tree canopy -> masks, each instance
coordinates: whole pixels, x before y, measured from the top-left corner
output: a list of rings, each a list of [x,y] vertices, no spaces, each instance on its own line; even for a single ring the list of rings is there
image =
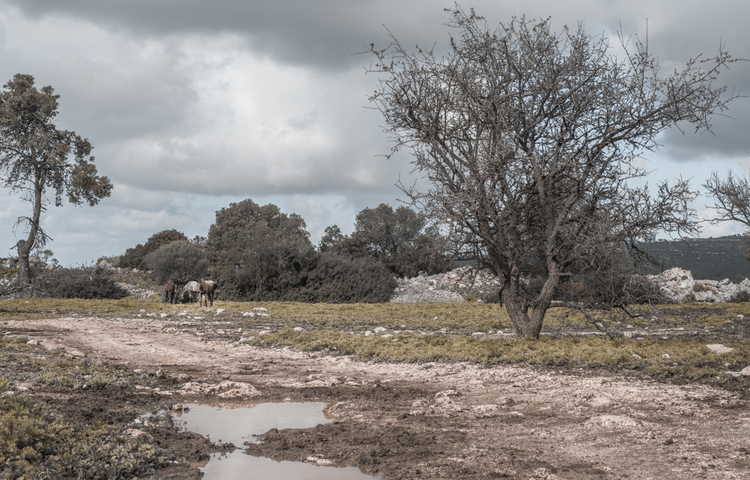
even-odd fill
[[[503,295],[508,313],[519,335],[538,337],[545,315],[559,286],[573,275],[587,271],[602,278],[629,271],[626,267],[641,258],[633,254],[636,242],[659,231],[690,234],[698,230],[694,213],[688,204],[695,195],[685,180],[658,184],[654,193],[633,181],[648,175],[636,160],[643,152],[657,149],[657,135],[671,127],[692,124],[698,131],[710,129],[712,115],[724,111],[733,97],[724,95],[726,88],[714,86],[718,74],[734,61],[722,48],[714,58],[696,58],[666,77],[660,76],[658,63],[647,47],[647,42],[619,40],[626,52],[622,61],[612,54],[608,37],[587,35],[583,26],[554,33],[548,20],[536,22],[516,18],[491,30],[481,16],[456,8],[447,25],[456,32],[445,55],[439,59],[432,50],[407,51],[394,36],[386,49],[370,48],[377,60],[368,70],[381,78],[370,102],[383,114],[385,131],[393,138],[392,154],[405,147],[412,153],[414,170],[426,179],[428,188],[401,187],[426,216],[447,226],[451,240],[464,248],[462,252],[492,269],[504,283]],[[539,279],[539,289],[528,290],[529,278]]]
[[[207,271],[209,264],[204,248],[194,243],[184,240],[177,240],[163,245],[156,250],[146,255],[143,260],[145,264],[159,281],[163,282],[171,279],[183,284],[193,280],[198,280],[204,277]]]
[[[420,272],[431,274],[440,273],[449,270],[452,262],[447,254],[447,239],[441,235],[437,227],[428,224],[428,219],[423,215],[405,206],[400,206],[395,209],[385,203],[375,208],[365,208],[356,215],[355,230],[351,236],[343,235],[337,225],[327,227],[320,243],[321,253],[330,250],[356,258],[370,257],[384,264],[392,273],[401,277],[414,277]]]
[[[129,268],[146,269],[147,265],[145,259],[148,255],[156,251],[162,247],[173,242],[180,241],[185,242],[189,241],[185,234],[175,229],[163,230],[154,234],[148,238],[145,244],[139,244],[134,247],[127,249],[120,259],[119,266]]]
[[[291,287],[304,284],[306,272],[315,259],[315,252],[302,217],[296,214],[284,214],[273,204],[261,206],[248,199],[238,203],[234,203],[216,213],[216,221],[210,228],[206,244],[210,265],[209,273],[221,284],[222,291],[234,298],[245,300],[277,300]]]
[[[49,238],[42,228],[40,222],[42,213],[49,202],[46,196],[51,190],[56,206],[61,206],[64,195],[71,204],[79,205],[85,202],[92,206],[111,194],[112,185],[106,177],[98,176],[90,142],[71,131],[59,130],[53,122],[58,112],[58,97],[50,85],[39,89],[34,86],[34,76],[17,73],[4,87],[4,91],[0,95],[0,172],[2,185],[14,192],[22,192],[23,198],[32,204],[32,214],[28,217],[20,217],[15,226],[23,225],[28,234],[26,239],[19,240],[16,246],[19,259],[19,284],[28,284],[30,280],[29,256],[34,247],[42,247]]]

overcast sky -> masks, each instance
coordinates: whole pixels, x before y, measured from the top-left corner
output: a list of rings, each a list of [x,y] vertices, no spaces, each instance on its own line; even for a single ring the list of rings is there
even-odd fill
[[[358,54],[371,43],[385,48],[389,41],[387,29],[405,45],[446,47],[448,36],[446,9],[454,2],[429,0],[261,1],[227,0],[0,0],[0,86],[19,73],[34,75],[38,87],[51,85],[60,96],[59,128],[71,130],[91,141],[99,173],[109,177],[114,186],[112,196],[94,207],[50,206],[41,222],[53,240],[48,246],[63,265],[89,264],[102,256],[118,255],[162,230],[175,228],[190,237],[206,236],[218,210],[248,198],[259,204],[274,203],[285,212],[301,214],[316,245],[327,226],[336,224],[350,234],[358,211],[384,202],[396,207],[401,196],[394,183],[411,179],[408,155],[384,160],[389,144],[378,112],[366,108],[377,79],[363,71],[373,58]],[[551,17],[555,29],[582,21],[589,33],[613,36],[621,28],[626,35],[648,35],[649,46],[667,73],[699,54],[714,55],[722,42],[734,57],[750,58],[750,3],[745,1],[663,0],[498,1],[460,2],[465,11],[472,7],[493,26],[519,15],[537,19]],[[663,149],[647,156],[652,182],[683,174],[697,190],[711,172],[747,174],[750,157],[750,99],[742,98],[730,105],[729,118],[714,119],[715,134],[685,135],[673,130],[662,137]],[[24,232],[12,232],[17,216],[30,215],[31,207],[3,190],[0,214],[0,257],[15,255],[13,247]],[[719,80],[740,95],[750,94],[750,63],[737,64]],[[741,226],[728,224],[703,227],[704,237],[742,232]],[[701,196],[694,206],[703,217],[711,200]]]

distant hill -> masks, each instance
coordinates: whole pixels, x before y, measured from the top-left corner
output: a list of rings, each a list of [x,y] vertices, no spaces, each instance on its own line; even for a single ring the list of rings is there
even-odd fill
[[[645,251],[662,260],[665,270],[677,266],[689,270],[699,279],[722,280],[726,278],[737,284],[744,279],[750,277],[750,263],[739,251],[742,235],[740,235],[712,238],[678,240],[676,241],[658,241],[641,244]],[[657,270],[651,273],[659,273]]]

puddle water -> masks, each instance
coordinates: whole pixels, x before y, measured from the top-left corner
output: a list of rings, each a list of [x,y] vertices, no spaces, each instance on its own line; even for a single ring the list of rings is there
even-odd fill
[[[366,476],[354,467],[339,468],[318,466],[301,462],[278,462],[268,458],[249,456],[242,451],[244,442],[259,443],[258,439],[253,436],[264,433],[273,428],[281,429],[290,428],[310,428],[316,425],[331,422],[323,414],[324,403],[263,403],[250,408],[221,408],[204,405],[187,405],[189,411],[182,413],[178,420],[184,429],[209,437],[214,442],[232,443],[238,448],[228,455],[215,454],[201,470],[204,474],[203,480],[249,479],[318,480],[372,480],[377,477]]]

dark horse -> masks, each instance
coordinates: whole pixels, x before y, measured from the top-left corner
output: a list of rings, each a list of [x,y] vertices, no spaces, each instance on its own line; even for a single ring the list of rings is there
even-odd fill
[[[166,301],[171,304],[176,303],[177,299],[177,288],[176,284],[174,280],[171,279],[167,281],[165,288],[166,292]]]
[[[209,300],[212,307],[213,305],[214,295],[216,290],[218,289],[218,284],[213,281],[201,279],[198,283],[199,295],[200,295],[199,306],[203,306],[204,298],[205,295],[205,306],[209,306],[208,304]]]

